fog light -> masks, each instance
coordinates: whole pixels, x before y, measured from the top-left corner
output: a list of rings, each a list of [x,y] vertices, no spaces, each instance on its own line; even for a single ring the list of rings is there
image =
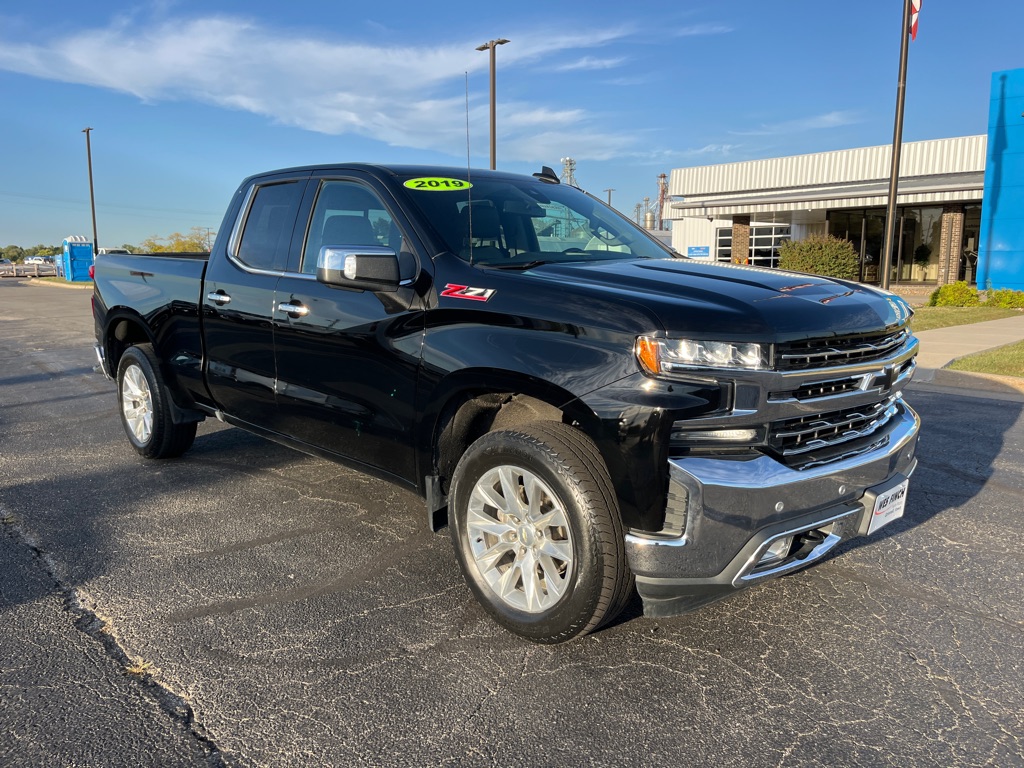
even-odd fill
[[[785,536],[773,542],[764,553],[758,562],[756,567],[759,567],[776,563],[781,561],[788,557],[792,548],[793,540],[793,536]]]

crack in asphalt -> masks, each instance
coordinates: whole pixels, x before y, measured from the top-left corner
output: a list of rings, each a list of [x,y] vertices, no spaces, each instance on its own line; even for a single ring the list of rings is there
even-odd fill
[[[4,517],[2,523],[15,542],[28,549],[52,582],[57,592],[63,599],[63,605],[71,618],[73,626],[99,644],[109,658],[116,662],[165,713],[182,726],[207,754],[207,765],[211,768],[228,768],[230,764],[222,750],[196,720],[194,711],[185,697],[175,692],[165,683],[157,679],[151,664],[132,654],[122,643],[111,621],[98,611],[90,595],[82,588],[70,585],[60,574],[61,568],[12,517]]]

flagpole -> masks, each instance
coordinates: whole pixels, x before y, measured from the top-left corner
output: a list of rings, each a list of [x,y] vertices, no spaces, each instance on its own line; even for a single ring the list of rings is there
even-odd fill
[[[884,246],[881,268],[881,288],[888,290],[890,284],[890,274],[893,261],[893,243],[896,221],[897,193],[902,137],[908,51],[911,11],[911,0],[904,0],[901,37],[901,47],[895,121],[891,160],[891,166]]]

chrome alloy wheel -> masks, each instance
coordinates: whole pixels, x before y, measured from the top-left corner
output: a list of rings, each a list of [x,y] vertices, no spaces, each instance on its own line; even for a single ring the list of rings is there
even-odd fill
[[[502,465],[492,469],[482,476],[474,487],[469,501],[466,528],[473,557],[482,577],[502,601],[510,607],[529,613],[540,613],[554,606],[565,593],[573,577],[574,551],[570,526],[562,503],[545,482],[531,472],[515,466]]]
[[[125,421],[128,427],[138,443],[144,445],[151,439],[153,427],[153,398],[149,383],[140,367],[134,364],[127,367],[124,371],[122,379],[121,406]]]

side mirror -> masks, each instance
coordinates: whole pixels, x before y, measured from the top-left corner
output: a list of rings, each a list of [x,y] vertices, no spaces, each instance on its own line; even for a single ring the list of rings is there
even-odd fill
[[[317,269],[317,281],[327,284],[340,287],[389,292],[397,290],[400,282],[399,256],[393,249],[379,246],[356,246],[323,246],[318,254]]]

